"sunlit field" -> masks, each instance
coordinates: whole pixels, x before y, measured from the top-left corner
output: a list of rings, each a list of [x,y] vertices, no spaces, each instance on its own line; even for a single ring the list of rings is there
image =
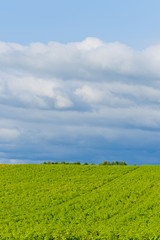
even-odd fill
[[[42,239],[48,240],[55,239],[153,239],[160,239],[160,166],[108,166],[92,165],[39,164],[35,165],[0,165],[0,240],[9,239],[27,239],[25,240]]]

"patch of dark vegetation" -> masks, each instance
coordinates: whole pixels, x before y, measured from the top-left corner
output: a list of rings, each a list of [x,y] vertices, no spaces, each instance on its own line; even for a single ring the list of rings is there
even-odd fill
[[[56,161],[54,162],[48,161],[44,161],[43,164],[63,164],[70,165],[68,164],[72,165],[95,165],[95,163],[91,163],[91,164],[87,162],[84,162],[83,164],[79,161],[75,162],[66,162],[64,161],[60,162]],[[99,163],[99,165],[127,165],[127,163],[123,161],[111,161],[113,162],[106,161],[102,162],[104,163]]]

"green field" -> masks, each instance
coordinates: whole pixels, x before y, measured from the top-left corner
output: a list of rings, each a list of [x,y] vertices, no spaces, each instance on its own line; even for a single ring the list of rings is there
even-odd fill
[[[114,166],[80,165],[44,164],[38,165],[0,165],[0,240],[9,239],[24,239],[28,240],[39,239],[108,239],[160,239],[160,166]]]

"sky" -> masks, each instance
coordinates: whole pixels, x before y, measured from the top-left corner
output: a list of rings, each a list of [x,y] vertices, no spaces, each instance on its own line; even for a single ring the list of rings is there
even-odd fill
[[[78,161],[98,164],[104,161],[125,161],[128,165],[160,164],[160,33],[159,29],[160,17],[159,11],[160,4],[158,0],[143,0],[139,1],[115,0],[111,1],[103,0],[99,1],[47,0],[6,0],[0,2],[0,163],[41,163],[45,161],[66,161],[71,162]]]

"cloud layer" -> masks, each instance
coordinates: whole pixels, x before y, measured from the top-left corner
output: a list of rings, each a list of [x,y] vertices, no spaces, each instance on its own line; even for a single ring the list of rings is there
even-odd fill
[[[79,160],[83,161],[124,160],[130,163],[159,163],[160,111],[160,45],[148,47],[142,51],[137,51],[119,42],[107,43],[95,38],[88,38],[82,42],[77,42],[66,44],[51,42],[47,45],[40,43],[32,43],[28,46],[23,46],[13,43],[0,42],[0,141],[1,149],[0,160],[4,162],[28,162],[35,161],[40,162],[47,159],[58,160]]]

